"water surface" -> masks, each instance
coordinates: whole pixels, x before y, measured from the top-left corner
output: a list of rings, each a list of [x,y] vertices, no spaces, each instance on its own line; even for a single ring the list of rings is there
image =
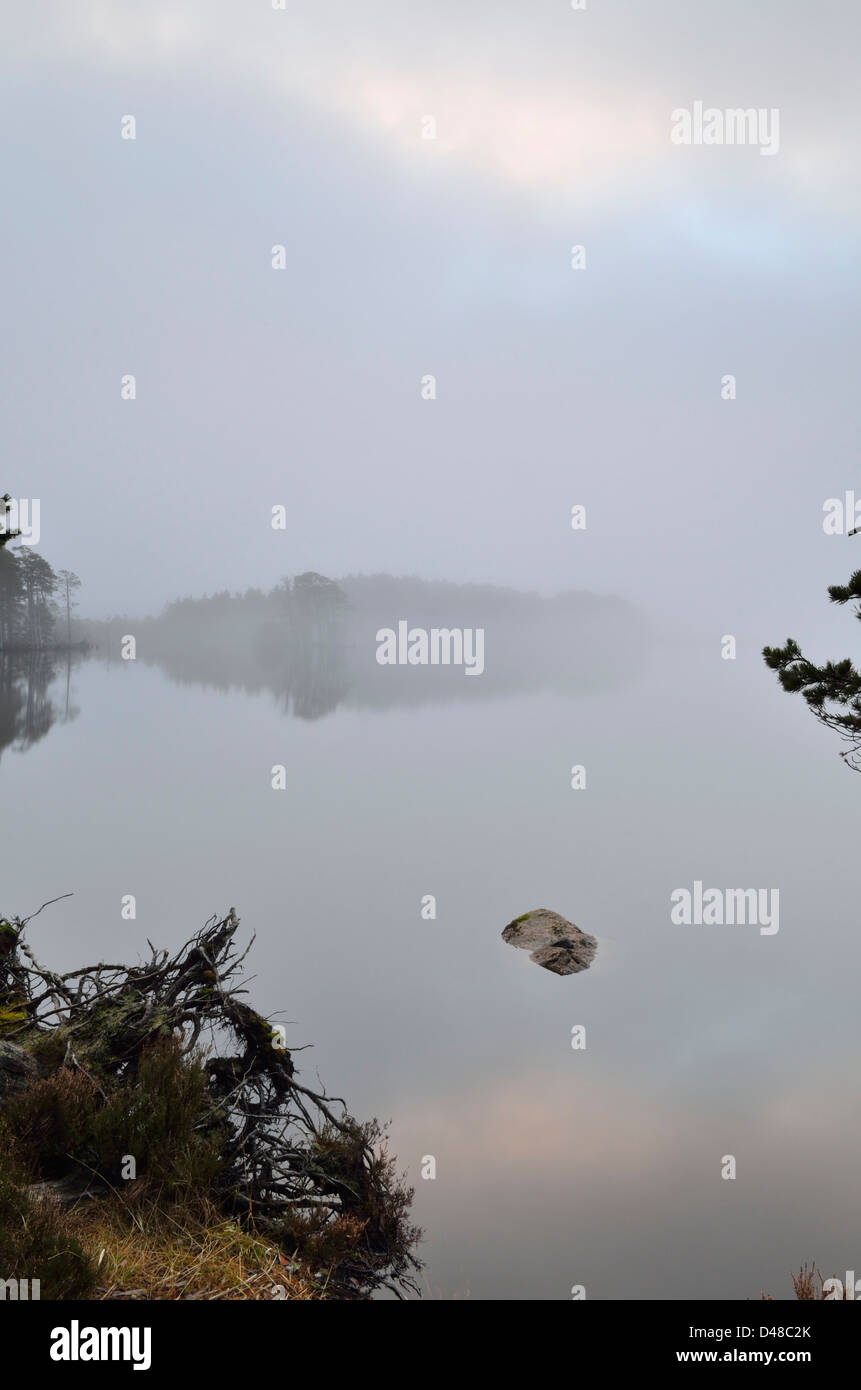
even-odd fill
[[[233,905],[257,940],[251,959],[253,1002],[286,1023],[302,1069],[364,1115],[392,1118],[392,1146],[417,1187],[416,1218],[425,1227],[426,1293],[437,1298],[566,1299],[577,1283],[593,1298],[788,1296],[790,1270],[811,1257],[836,1273],[861,1261],[857,1176],[861,1116],[858,1099],[857,779],[841,767],[835,747],[756,664],[723,663],[713,650],[675,640],[661,644],[624,679],[495,685],[425,668],[396,673],[414,682],[403,697],[381,684],[375,701],[347,691],[308,718],[275,688],[178,681],[153,664],[86,660],[27,690],[27,672],[5,679],[7,718],[1,762],[5,866],[1,911],[25,915],[46,898],[73,891],[30,927],[39,959],[66,969],[93,959],[132,960],[152,942],[174,948],[210,915]],[[673,927],[669,893],[697,879],[721,887],[780,888],[780,932],[767,938],[752,927]],[[511,918],[540,905],[560,912],[599,939],[590,971],[564,979],[538,969],[499,937]],[[121,920],[122,895],[137,896],[137,921]],[[571,765],[587,766],[586,790],[570,789]],[[270,768],[286,765],[287,790],[271,790]],[[571,1050],[573,1026],[586,1025],[587,1050]],[[737,1180],[720,1178],[725,1154],[737,1157]],[[437,920],[422,920],[421,898],[436,896]],[[423,1156],[436,1157],[437,1179],[420,1178]]]

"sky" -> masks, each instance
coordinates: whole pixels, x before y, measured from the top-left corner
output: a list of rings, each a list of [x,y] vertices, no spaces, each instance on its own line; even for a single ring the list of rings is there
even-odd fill
[[[182,0],[170,4],[51,0],[6,15],[1,117],[12,145],[5,172],[6,331],[2,350],[7,492],[40,499],[42,553],[82,575],[82,614],[152,613],[173,596],[264,585],[309,568],[331,575],[378,571],[511,584],[545,593],[576,587],[629,597],[672,624],[743,634],[753,647],[835,624],[823,592],[857,565],[852,540],[822,534],[823,502],[861,484],[854,419],[859,191],[852,167],[859,101],[855,67],[859,19],[845,4],[590,0],[578,11],[567,0],[339,3],[335,0]],[[779,149],[767,158],[755,146],[679,146],[670,139],[674,109],[704,107],[779,110]],[[586,506],[586,530],[571,531],[572,505]],[[571,246],[585,246],[586,268],[571,269]],[[724,375],[736,376],[736,400],[721,399]],[[135,375],[136,399],[120,398],[124,375]],[[436,377],[436,400],[421,397],[425,375]],[[285,269],[272,269],[272,247],[285,247]],[[270,526],[275,505],[287,510],[284,530]],[[135,116],[135,140],[121,138],[127,115]]]

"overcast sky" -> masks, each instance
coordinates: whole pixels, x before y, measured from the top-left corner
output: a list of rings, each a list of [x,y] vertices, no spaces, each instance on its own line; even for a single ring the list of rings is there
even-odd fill
[[[381,571],[514,584],[547,592],[574,586],[633,597],[655,613],[771,641],[830,621],[823,589],[861,563],[858,541],[822,535],[822,502],[860,484],[856,416],[858,343],[857,16],[843,1],[592,0],[579,12],[565,0],[287,0],[283,12],[266,0],[49,0],[8,13],[1,104],[8,146],[4,177],[4,490],[41,500],[41,551],[83,577],[82,613],[151,612],[176,594],[273,584],[283,573]],[[672,110],[693,105],[779,109],[780,150],[766,158],[754,147],[678,147],[670,139]],[[571,532],[572,504],[587,505],[587,531]],[[270,529],[271,506],[287,507],[287,530]],[[737,400],[721,400],[721,377],[737,376]],[[138,399],[121,401],[120,380],[134,373]],[[570,269],[571,245],[586,246],[586,269]],[[436,375],[437,400],[422,400],[420,381]],[[271,247],[286,246],[286,270],[271,269]],[[136,140],[121,139],[123,116],[136,117]],[[437,139],[422,139],[424,117],[435,118]]]

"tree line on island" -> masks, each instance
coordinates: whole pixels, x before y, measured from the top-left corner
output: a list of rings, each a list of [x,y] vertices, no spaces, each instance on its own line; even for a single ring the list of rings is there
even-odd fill
[[[548,597],[499,585],[434,580],[387,574],[351,574],[336,579],[311,571],[282,579],[272,589],[252,588],[174,599],[156,616],[115,615],[108,619],[79,622],[76,629],[94,652],[119,661],[125,634],[135,635],[137,659],[155,664],[175,681],[225,690],[270,691],[291,715],[309,720],[323,717],[343,705],[374,709],[476,697],[495,697],[519,691],[549,689],[572,695],[624,685],[644,663],[652,642],[649,623],[637,606],[617,597],[572,590]],[[479,682],[463,681],[463,670],[453,663],[430,667],[381,665],[377,659],[380,629],[396,629],[401,619],[420,629],[483,630],[489,659]]]

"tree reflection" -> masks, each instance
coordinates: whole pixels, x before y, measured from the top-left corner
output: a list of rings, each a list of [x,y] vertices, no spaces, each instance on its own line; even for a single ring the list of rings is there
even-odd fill
[[[71,671],[73,660],[71,652],[59,654],[42,651],[0,654],[0,757],[6,748],[23,751],[43,739],[57,721],[68,722],[77,717],[78,711],[71,700]]]

